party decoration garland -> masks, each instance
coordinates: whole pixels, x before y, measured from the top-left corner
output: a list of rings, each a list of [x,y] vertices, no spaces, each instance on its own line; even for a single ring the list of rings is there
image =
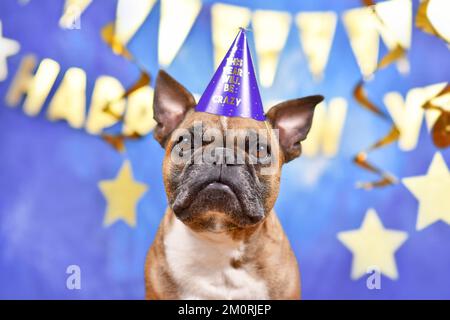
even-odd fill
[[[356,86],[353,92],[354,99],[364,108],[370,111],[389,123],[391,127],[388,133],[370,146],[370,147],[357,153],[353,160],[355,164],[362,168],[379,176],[378,180],[370,182],[358,182],[357,187],[369,190],[375,187],[381,187],[391,185],[398,182],[397,178],[390,173],[377,167],[368,161],[368,155],[370,152],[388,145],[398,140],[400,136],[400,131],[390,117],[377,106],[369,100],[368,96],[364,88],[365,81],[363,78]],[[394,62],[397,61],[405,56],[406,51],[402,42],[399,38],[394,40],[397,42],[380,61],[377,65],[371,76],[372,76],[379,70],[385,68]],[[388,29],[380,15],[374,4],[370,1],[364,3],[372,11],[373,15],[384,28]],[[407,0],[397,0],[396,4],[394,0],[390,4],[398,5],[398,3],[407,5],[411,2]]]
[[[415,20],[416,27],[427,33],[431,34],[443,40],[448,44],[450,44],[450,24],[448,23],[450,8],[450,2],[447,0],[423,0],[419,5]]]
[[[337,13],[330,11],[325,12],[302,12],[296,15],[296,23],[300,33],[300,39],[305,56],[307,57],[308,65],[310,71],[316,80],[322,78],[326,66],[333,41],[334,36],[337,23]]]
[[[364,88],[365,81],[361,80],[356,86],[353,93],[355,99],[361,106],[375,114],[391,124],[391,128],[388,133],[367,149],[357,153],[353,160],[355,164],[366,170],[378,175],[380,179],[373,182],[361,182],[357,184],[360,188],[368,189],[390,185],[398,182],[396,177],[372,164],[367,160],[369,152],[388,145],[400,139],[400,130],[388,115],[381,111],[382,110],[369,100]],[[439,148],[447,148],[450,144],[450,112],[439,106],[434,105],[432,101],[448,94],[450,90],[448,85],[437,95],[427,100],[423,106],[424,110],[436,110],[440,112],[440,115],[434,124],[432,130],[432,135],[433,143]],[[384,40],[390,50],[381,60],[373,73],[388,66],[393,63],[402,59],[406,56],[406,52],[410,44],[410,34],[403,32],[403,36],[398,36],[397,39],[392,38]],[[374,5],[372,1],[363,1],[364,5],[369,5],[373,11],[374,15],[380,23],[380,27],[389,30],[396,24],[392,22],[392,12],[388,11],[386,5],[395,5],[397,11],[401,11],[403,6],[410,6],[407,0],[397,0]],[[418,12],[419,22],[425,20],[421,19],[426,11],[425,3],[424,2]],[[403,30],[409,30],[410,29],[406,21]],[[389,16],[391,28],[385,22]],[[383,6],[381,11],[379,5]],[[401,31],[396,34],[402,34]]]
[[[139,89],[150,84],[151,78],[150,74],[145,69],[134,57],[125,46],[115,35],[115,23],[108,23],[101,31],[102,38],[111,48],[115,54],[122,56],[131,62],[139,69],[140,73],[139,79],[126,90],[117,100],[109,102],[105,107],[103,111],[109,113],[118,120],[122,121],[124,116],[115,114],[111,108],[111,104],[118,101],[126,98]],[[117,135],[103,134],[101,137],[114,148],[120,152],[124,151],[124,141],[127,139],[131,139],[135,140],[143,137],[138,133],[134,132],[128,135],[122,133]]]
[[[440,116],[438,118],[435,122],[432,128],[432,140],[436,147],[441,148],[446,148],[450,146],[450,110],[446,110],[442,107],[435,105],[434,101],[442,97],[446,96],[446,99],[450,99],[450,85],[447,85],[438,95],[424,104],[423,107],[426,110],[436,110],[440,112]]]
[[[385,186],[397,183],[397,179],[391,174],[382,170],[369,162],[367,159],[368,153],[374,150],[390,144],[398,140],[400,135],[400,132],[388,115],[387,115],[378,107],[369,100],[363,86],[365,82],[361,81],[355,88],[353,93],[356,100],[363,107],[385,120],[391,123],[391,128],[387,134],[372,145],[368,149],[358,152],[354,159],[353,158],[354,163],[364,169],[376,174],[381,177],[378,181],[370,182],[359,182],[356,186],[367,190],[372,188]]]

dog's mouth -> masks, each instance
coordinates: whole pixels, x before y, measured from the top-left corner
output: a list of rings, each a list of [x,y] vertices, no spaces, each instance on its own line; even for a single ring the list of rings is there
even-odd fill
[[[231,172],[224,172],[229,175],[218,174],[214,171],[209,171],[205,168],[202,173],[194,175],[188,175],[181,179],[171,203],[172,208],[177,217],[183,221],[189,221],[204,218],[204,214],[209,214],[212,212],[221,213],[226,219],[226,220],[238,225],[245,225],[254,224],[260,221],[264,216],[264,211],[261,199],[257,194],[258,192],[247,179],[243,179],[242,174],[238,175]]]
[[[213,207],[227,211],[233,207],[238,206],[240,210],[243,210],[239,197],[230,185],[216,180],[210,180],[202,183],[198,185],[194,185],[184,197],[181,193],[176,198],[172,206],[175,213],[180,213],[180,217],[188,213],[187,209],[194,205],[202,205],[206,208],[204,209]]]

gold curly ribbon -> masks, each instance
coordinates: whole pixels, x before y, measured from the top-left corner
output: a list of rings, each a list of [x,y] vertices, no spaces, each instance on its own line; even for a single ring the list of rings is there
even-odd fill
[[[379,176],[379,180],[371,182],[358,182],[357,187],[368,190],[376,187],[380,187],[390,185],[397,183],[396,177],[372,164],[367,160],[369,152],[386,146],[398,140],[400,136],[400,132],[391,119],[391,118],[378,107],[369,100],[363,86],[365,81],[361,80],[356,86],[353,93],[355,99],[361,106],[375,114],[384,120],[391,123],[391,128],[388,133],[365,150],[358,152],[353,160],[356,165]]]
[[[382,119],[391,123],[391,128],[388,133],[365,150],[359,152],[353,159],[354,163],[360,167],[379,176],[378,180],[371,182],[359,182],[357,186],[368,190],[377,187],[381,187],[391,185],[398,182],[397,178],[388,172],[377,167],[368,161],[368,153],[376,149],[378,149],[397,141],[400,137],[400,132],[390,117],[374,104],[370,101],[364,88],[365,80],[361,80],[356,86],[353,92],[354,98],[361,106],[375,114]],[[432,140],[436,147],[441,148],[447,148],[450,144],[450,111],[438,106],[433,105],[432,101],[437,98],[446,94],[450,93],[450,85],[447,85],[438,95],[432,98],[423,105],[423,109],[431,109],[439,111],[440,115],[434,124],[431,132]],[[427,6],[430,0],[425,0],[420,6],[416,18],[416,26],[427,32],[431,33],[441,38],[446,41],[434,28],[428,18],[427,13]],[[407,50],[398,44],[392,49],[380,60],[374,73],[386,67],[405,56]],[[374,2],[370,0],[363,0],[363,4],[372,8],[375,15],[381,23],[383,23],[376,13],[373,6]]]
[[[151,78],[150,74],[145,69],[134,57],[125,46],[119,41],[115,35],[115,23],[111,22],[102,28],[101,33],[102,38],[107,45],[111,48],[114,53],[125,58],[131,62],[139,69],[140,73],[138,80],[134,83],[115,101],[110,101],[103,109],[104,112],[108,113],[114,117],[119,121],[123,121],[125,112],[121,115],[117,115],[112,111],[111,106],[115,102],[126,98],[139,89],[150,84]],[[135,132],[130,135],[120,134],[115,135],[107,134],[101,135],[102,139],[109,144],[115,149],[120,152],[125,151],[125,140],[135,140],[143,137]]]
[[[432,101],[435,99],[443,96],[450,93],[450,85],[447,85],[439,94],[428,101],[422,106],[426,110],[436,110],[441,113],[434,124],[432,128],[431,133],[432,140],[436,147],[441,148],[446,148],[450,146],[450,110],[445,110],[444,108],[434,105]]]
[[[357,153],[353,159],[355,164],[363,169],[376,174],[379,178],[378,180],[370,182],[358,182],[356,187],[368,190],[378,187],[382,187],[398,183],[397,178],[390,173],[376,166],[368,161],[368,154],[375,150],[386,146],[398,140],[400,136],[400,131],[392,120],[390,116],[385,113],[369,99],[364,87],[366,81],[363,79],[358,82],[353,91],[353,95],[356,101],[364,108],[373,113],[385,121],[389,122],[391,125],[389,132],[366,149]],[[397,45],[383,56],[377,66],[373,74],[382,69],[387,67],[393,63],[404,57],[406,53],[406,50],[398,42]],[[382,24],[383,22],[378,16],[374,7],[374,2],[370,0],[362,0],[363,4],[371,8],[375,16]]]
[[[137,133],[133,133],[133,134],[125,136],[121,134],[117,135],[107,134],[103,134],[102,133],[101,138],[110,145],[116,150],[121,153],[125,151],[125,140],[135,140],[140,139],[143,137]]]

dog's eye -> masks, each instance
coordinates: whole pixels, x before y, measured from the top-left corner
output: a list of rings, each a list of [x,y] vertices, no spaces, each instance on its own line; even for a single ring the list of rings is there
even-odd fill
[[[186,152],[190,152],[193,148],[194,144],[193,140],[192,135],[188,134],[183,134],[185,135],[181,135],[174,141],[176,141],[173,145],[173,149],[177,154],[180,157],[187,155]]]
[[[257,154],[256,155],[259,164],[266,164],[270,162],[271,156],[271,152],[270,145],[268,145],[264,143],[258,142],[256,150]]]
[[[186,143],[189,143],[190,139],[186,136],[180,136],[177,141],[176,144],[184,143],[188,144]]]
[[[265,142],[259,141],[253,144],[250,143],[248,146],[248,153],[250,157],[251,162],[255,164],[265,165],[270,163],[271,161],[271,150],[270,145],[266,144]]]

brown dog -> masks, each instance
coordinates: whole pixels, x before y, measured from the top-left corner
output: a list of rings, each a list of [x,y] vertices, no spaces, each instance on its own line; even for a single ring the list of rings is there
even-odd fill
[[[163,177],[169,205],[147,257],[145,269],[146,299],[300,299],[300,282],[297,262],[273,208],[278,195],[281,165],[299,156],[301,152],[300,141],[305,139],[311,126],[315,106],[323,100],[323,96],[312,96],[300,99],[287,101],[272,107],[266,115],[266,122],[246,118],[221,116],[195,111],[195,99],[186,89],[162,70],[157,76],[154,100],[154,115],[157,125],[154,131],[154,137],[166,150],[163,166]],[[243,150],[245,164],[227,163],[226,157],[218,157],[216,161],[198,164],[192,161],[194,155],[209,148],[220,154],[227,148],[211,147],[211,143],[224,140],[232,129],[245,132],[264,131],[270,139],[258,139],[258,148],[264,149],[263,157],[276,160],[269,162],[259,162],[261,155],[255,154],[256,162],[250,162],[250,148]],[[193,152],[184,161],[174,160],[174,154],[183,155],[187,148]],[[195,146],[185,137],[186,133],[200,139],[200,145]],[[204,130],[215,129],[215,138],[208,137]],[[271,174],[261,174],[263,168],[272,169]],[[195,128],[199,123],[203,127],[198,130]],[[274,139],[278,130],[278,139]]]

